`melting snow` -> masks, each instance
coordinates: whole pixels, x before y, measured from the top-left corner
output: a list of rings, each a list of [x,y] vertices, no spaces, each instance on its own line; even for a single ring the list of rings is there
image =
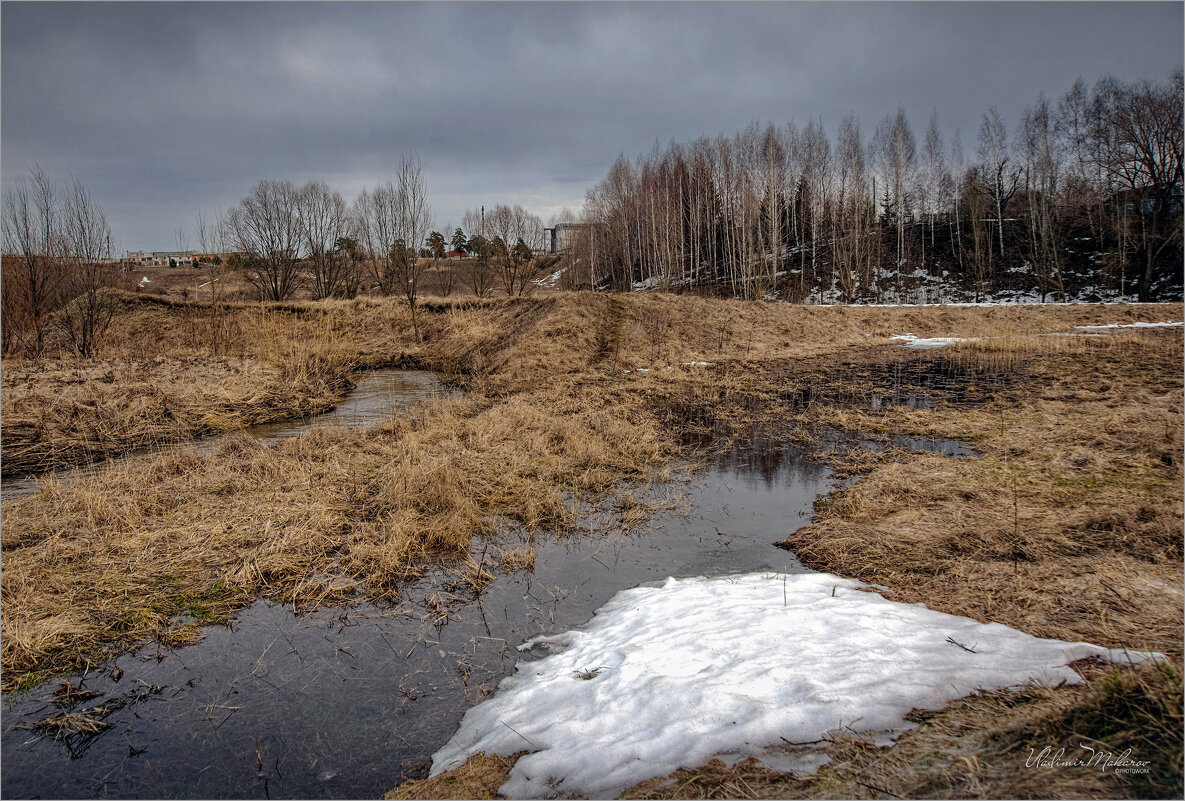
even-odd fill
[[[609,799],[636,782],[700,764],[718,754],[759,754],[764,747],[784,743],[815,743],[837,729],[875,733],[882,742],[911,726],[903,717],[914,708],[934,709],[979,689],[989,690],[1031,682],[1080,684],[1081,678],[1066,664],[1090,656],[1118,662],[1149,660],[1150,654],[1128,654],[1093,645],[1039,639],[999,624],[988,624],[886,599],[856,581],[819,573],[800,575],[755,574],[678,580],[619,592],[583,629],[528,641],[521,649],[544,644],[559,652],[518,666],[517,672],[502,682],[495,696],[467,712],[456,735],[434,755],[432,775],[448,770],[478,751],[507,755],[526,750],[500,791],[511,798],[543,798],[559,793]],[[810,771],[820,763],[809,754],[800,762]]]
[[[1153,323],[1139,322],[1124,324],[1117,323],[1102,325],[1097,325],[1075,326],[1073,330],[1088,331],[1099,331],[1130,328],[1150,328],[1173,327],[1180,327],[1185,326],[1185,322],[1166,321]]]
[[[979,338],[936,337],[932,338],[921,338],[911,333],[890,336],[890,339],[903,342],[903,347],[911,349],[932,349],[951,345],[962,342],[979,341]],[[1092,336],[1094,332],[1116,331],[1120,329],[1180,327],[1185,326],[1185,322],[1166,321],[1150,323],[1144,322],[1138,322],[1126,324],[1117,323],[1102,325],[1089,325],[1075,326],[1072,332],[1084,332],[1078,335]],[[1051,336],[1067,336],[1072,334],[1055,333]]]
[[[904,348],[915,349],[931,349],[948,346],[962,342],[978,341],[978,338],[957,338],[953,337],[931,338],[920,338],[911,333],[891,336],[891,340],[904,341]]]
[[[545,277],[535,279],[533,283],[540,286],[555,287],[555,286],[559,279],[567,269],[567,265]]]

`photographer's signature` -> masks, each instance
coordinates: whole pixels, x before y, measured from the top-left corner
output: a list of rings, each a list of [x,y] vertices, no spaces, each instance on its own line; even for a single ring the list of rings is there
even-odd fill
[[[1084,743],[1079,743],[1080,752],[1067,754],[1066,749],[1047,746],[1039,751],[1030,747],[1030,753],[1025,762],[1026,768],[1067,768],[1082,767],[1129,774],[1149,772],[1149,762],[1131,759],[1132,748],[1128,748],[1118,754],[1108,748],[1098,749]]]

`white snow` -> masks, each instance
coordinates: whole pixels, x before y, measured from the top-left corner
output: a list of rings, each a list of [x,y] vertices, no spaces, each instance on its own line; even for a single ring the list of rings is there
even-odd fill
[[[634,281],[631,286],[634,291],[641,291],[653,289],[659,286],[661,282],[661,278],[658,276],[651,276],[639,281]]]
[[[838,729],[874,733],[882,743],[910,726],[903,717],[914,708],[934,709],[979,689],[989,690],[1031,682],[1082,682],[1067,663],[1091,656],[1116,662],[1143,661],[1152,654],[1128,654],[1093,645],[1039,639],[999,624],[988,624],[882,598],[857,581],[820,573],[797,575],[750,574],[715,578],[668,579],[662,586],[641,587],[617,593],[584,628],[527,642],[520,650],[543,644],[559,651],[541,660],[521,663],[492,698],[468,711],[454,737],[433,756],[432,776],[455,767],[477,752],[508,755],[526,750],[499,792],[514,799],[580,794],[592,798],[613,798],[633,783],[704,763],[717,754],[757,754],[770,745],[815,743]],[[820,764],[808,750],[798,760],[808,772]]]
[[[550,287],[554,287],[560,278],[567,269],[567,265],[545,277],[538,278],[533,281],[536,285]]]
[[[920,338],[911,333],[891,336],[890,340],[896,340],[904,342],[904,347],[910,349],[931,349],[948,346],[962,342],[978,341],[978,338],[960,338],[952,337],[930,338]]]
[[[1069,333],[1053,333],[1048,336],[1067,336],[1080,335],[1085,336],[1098,335],[1097,332],[1116,331],[1122,329],[1180,327],[1185,326],[1185,322],[1166,321],[1153,323],[1139,322],[1126,324],[1116,323],[1101,325],[1090,325],[1074,326],[1073,331]],[[921,338],[911,333],[890,336],[890,340],[904,342],[903,347],[910,349],[932,349],[951,345],[962,342],[979,341],[980,338],[936,337],[930,338]]]
[[[693,367],[700,367],[715,366],[716,363],[704,361],[691,361],[693,362],[684,363],[684,366]]]
[[[1074,330],[1079,331],[1100,331],[1133,328],[1147,328],[1180,327],[1185,326],[1185,322],[1175,321],[1153,322],[1152,323],[1142,322],[1137,322],[1126,324],[1117,323],[1101,325],[1074,326]]]

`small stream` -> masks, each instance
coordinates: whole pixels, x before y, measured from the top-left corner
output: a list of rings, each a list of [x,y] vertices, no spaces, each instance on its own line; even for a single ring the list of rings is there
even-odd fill
[[[327,412],[310,417],[249,426],[244,430],[267,444],[298,435],[315,423],[331,423],[362,427],[380,422],[392,414],[425,397],[448,391],[433,372],[395,369],[379,369],[360,374],[355,387],[338,406]],[[0,483],[0,500],[8,500],[36,492],[38,479],[51,475],[66,479],[76,476],[95,476],[111,462],[151,453],[157,453],[179,445],[173,443],[137,450],[112,459],[48,474],[4,478]],[[218,436],[211,436],[193,443],[201,449],[209,450],[214,448]]]
[[[662,578],[760,571],[805,572],[791,553],[773,545],[809,521],[815,499],[841,484],[813,455],[766,434],[738,444],[693,474],[643,491],[640,499],[667,506],[634,529],[622,528],[618,512],[605,510],[584,514],[572,534],[532,536],[516,529],[476,541],[471,556],[497,577],[479,590],[461,581],[456,566],[438,565],[403,593],[401,605],[318,609],[304,616],[263,600],[239,612],[231,626],[209,626],[199,643],[168,652],[151,643],[88,674],[68,677],[71,687],[95,693],[64,710],[82,714],[107,707],[104,730],[56,741],[27,727],[64,709],[54,704],[61,679],[3,698],[1,796],[12,798],[376,798],[406,779],[426,776],[432,754],[452,736],[466,710],[490,695],[519,659],[541,658],[547,651],[522,654],[515,647],[531,637],[581,626],[618,591]],[[379,421],[401,406],[442,389],[432,374],[372,373],[339,409],[315,419],[362,425]],[[950,440],[899,440],[889,444],[958,455],[970,452]],[[255,428],[268,440],[296,435],[308,422]],[[532,552],[534,568],[514,568],[501,554]]]

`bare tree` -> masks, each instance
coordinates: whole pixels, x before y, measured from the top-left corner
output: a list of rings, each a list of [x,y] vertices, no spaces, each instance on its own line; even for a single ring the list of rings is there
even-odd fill
[[[221,354],[230,338],[230,320],[223,303],[225,292],[225,280],[229,267],[223,257],[227,232],[226,219],[221,209],[216,209],[212,217],[208,217],[199,210],[196,223],[198,243],[202,251],[200,264],[205,274],[205,282],[198,288],[207,290],[209,297],[208,339],[212,355]]]
[[[116,268],[111,263],[111,229],[101,208],[93,199],[86,187],[76,179],[69,190],[62,212],[62,223],[67,244],[65,250],[65,274],[67,302],[57,317],[64,337],[81,357],[88,358],[93,356],[99,340],[109,326],[118,302],[109,290],[117,284]]]
[[[353,214],[357,224],[358,237],[368,251],[375,285],[384,294],[401,296],[408,302],[417,341],[419,337],[417,301],[426,264],[418,257],[416,246],[425,239],[432,225],[432,214],[428,201],[421,163],[417,155],[402,155],[395,177],[371,191],[364,190],[355,202]]]
[[[1055,132],[1055,122],[1051,108],[1042,92],[1036,104],[1025,111],[1018,135],[1018,147],[1022,156],[1025,193],[1028,209],[1029,236],[1026,244],[1043,302],[1050,291],[1064,292],[1058,245],[1058,214],[1057,201],[1061,171],[1060,147]]]
[[[1108,176],[1127,191],[1140,229],[1140,250],[1144,262],[1138,288],[1140,300],[1150,300],[1152,285],[1158,277],[1158,270],[1180,270],[1180,258],[1169,259],[1163,265],[1158,258],[1172,244],[1178,252],[1182,234],[1179,218],[1183,178],[1182,143],[1182,71],[1178,69],[1166,83],[1154,86],[1145,81],[1124,86],[1116,82],[1096,88],[1100,129],[1107,134],[1100,138],[1098,150],[1102,166]]]
[[[331,190],[324,181],[309,181],[299,190],[298,205],[304,251],[309,259],[309,271],[315,299],[343,296],[350,264],[335,247],[339,239],[348,234],[348,218],[346,205],[339,193]]]
[[[352,212],[357,228],[357,239],[368,265],[371,285],[384,295],[390,295],[395,291],[396,281],[393,268],[390,261],[390,248],[396,237],[395,188],[389,181],[371,191],[364,189],[355,201]]]
[[[499,204],[485,214],[485,224],[493,250],[493,258],[499,269],[503,287],[507,295],[524,295],[536,276],[538,264],[532,253],[543,248],[543,225],[540,219],[517,205],[513,207]]]
[[[289,181],[260,181],[238,207],[233,207],[227,214],[227,235],[234,249],[247,255],[248,278],[260,291],[264,300],[280,301],[289,299],[303,282],[302,250],[304,242],[300,212],[300,191]]]
[[[880,253],[896,252],[896,275],[905,276],[914,253],[920,254],[921,278],[984,295],[1033,279],[1043,293],[1115,286],[1124,293],[1134,275],[1143,300],[1181,295],[1181,71],[1162,84],[1126,83],[1105,76],[1089,93],[1081,80],[1062,99],[1056,112],[1040,97],[1010,142],[1001,114],[993,108],[983,115],[977,157],[968,166],[955,132],[948,150],[935,111],[922,142],[916,142],[902,108],[880,122],[870,150],[862,147],[855,118],[845,121],[833,159],[829,141],[814,121],[802,131],[749,125],[735,135],[653,148],[633,161],[622,155],[586,197],[583,229],[566,261],[574,284],[621,291],[640,285],[659,290],[679,283],[727,285],[737,297],[761,297],[780,272],[799,273],[796,282],[781,282],[781,297],[804,299],[836,287],[847,300],[872,289],[881,298]],[[485,238],[502,241],[503,286],[512,280],[508,255],[517,239],[502,222],[509,209],[495,208],[486,214]],[[481,230],[475,213],[470,231]]]
[[[942,188],[947,176],[944,147],[936,109],[932,114],[924,143],[924,164],[921,184],[921,209],[925,215],[924,222],[928,223],[930,248],[932,252],[935,244],[935,222],[940,210],[942,199]],[[924,270],[926,266],[925,248],[926,244],[926,225],[924,223],[921,235],[922,254],[921,261]]]
[[[803,144],[804,166],[802,184],[806,189],[807,200],[805,204],[807,214],[809,218],[809,228],[811,243],[811,264],[812,278],[819,273],[818,245],[823,229],[824,216],[831,177],[831,147],[821,121],[817,120],[809,123],[803,132],[802,140]]]
[[[425,240],[432,223],[432,213],[428,202],[421,162],[416,154],[401,157],[396,179],[398,198],[398,229],[402,241],[407,243],[408,257],[397,262],[400,289],[410,308],[415,336],[420,339],[418,324],[417,301],[425,264],[417,255],[417,245]]]
[[[4,276],[4,349],[9,352],[21,344],[35,357],[45,351],[48,315],[60,304],[62,285],[61,270],[57,260],[62,254],[63,233],[60,229],[60,199],[52,180],[39,165],[35,165],[29,180],[22,180],[3,200],[3,233],[4,253],[14,257]]]
[[[870,201],[869,174],[866,154],[858,119],[850,114],[840,124],[837,140],[837,185],[838,191],[833,218],[833,255],[837,268],[837,280],[845,302],[853,302],[857,289],[869,282],[868,267],[872,253],[869,235],[874,230],[875,212]]]

